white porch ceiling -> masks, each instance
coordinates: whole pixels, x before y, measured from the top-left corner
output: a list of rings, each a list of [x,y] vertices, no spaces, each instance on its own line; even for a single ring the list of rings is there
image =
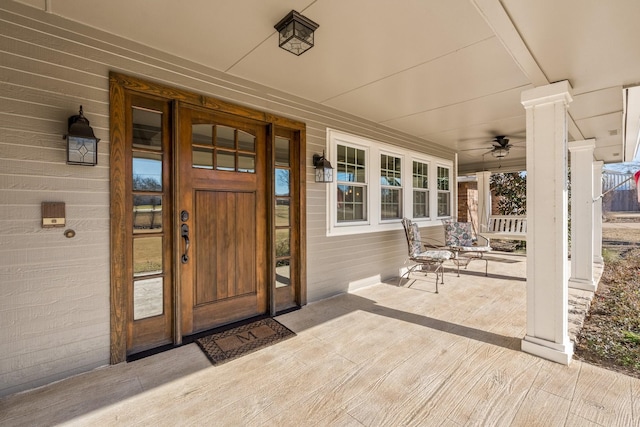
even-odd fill
[[[640,37],[640,1],[634,0],[446,0],[277,0],[192,0],[185,2],[170,0],[21,0],[27,4],[201,64],[303,98],[349,113],[459,151],[460,171],[472,171],[499,166],[489,154],[484,156],[494,135],[507,135],[516,146],[524,146],[525,116],[520,100],[521,91],[560,80],[568,80],[574,89],[574,100],[569,109],[570,139],[596,138],[596,159],[611,163],[626,160],[623,142],[623,87],[640,84],[640,57],[637,46]],[[315,47],[298,57],[279,49],[274,24],[293,8],[321,25],[315,35]],[[503,167],[524,168],[525,149],[513,149],[502,162]]]

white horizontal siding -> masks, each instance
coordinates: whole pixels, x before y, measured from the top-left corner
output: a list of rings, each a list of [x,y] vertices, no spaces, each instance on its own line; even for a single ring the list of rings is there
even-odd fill
[[[311,301],[348,290],[349,283],[375,276],[386,278],[396,275],[406,256],[406,244],[401,230],[346,237],[326,238],[326,185],[314,183],[312,155],[325,149],[327,127],[452,160],[452,152],[350,115],[216,71],[84,26],[15,2],[1,2],[0,7],[0,285],[0,396],[33,387],[108,363],[109,353],[109,119],[108,73],[117,71],[305,122],[307,126],[307,212],[308,296]],[[80,104],[100,141],[98,167],[66,166],[65,140],[67,117],[77,113]],[[41,229],[40,204],[44,201],[66,202],[67,223],[65,228]],[[66,227],[77,231],[76,238],[68,239],[61,234]]]

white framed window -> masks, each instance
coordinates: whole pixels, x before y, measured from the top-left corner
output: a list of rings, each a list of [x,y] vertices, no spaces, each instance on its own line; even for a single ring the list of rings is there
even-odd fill
[[[429,199],[429,163],[417,160],[413,160],[412,174],[413,186],[413,219],[424,218],[430,218]]]
[[[327,157],[334,166],[335,172],[335,181],[327,186],[327,235],[348,235],[399,229],[403,228],[399,219],[405,216],[419,223],[421,227],[441,225],[440,219],[450,215],[452,198],[451,177],[453,169],[453,161],[427,155],[332,129],[327,129]]]
[[[336,144],[336,180],[337,184],[336,199],[336,218],[338,223],[362,222],[367,220],[367,189],[368,191],[366,150],[357,146],[350,145],[346,142],[341,142]]]
[[[402,201],[403,197],[402,166],[402,158],[394,155],[381,153],[380,156],[380,220],[402,219],[403,215],[403,205]]]
[[[451,216],[451,183],[450,168],[443,166],[437,166],[437,215],[439,218]]]

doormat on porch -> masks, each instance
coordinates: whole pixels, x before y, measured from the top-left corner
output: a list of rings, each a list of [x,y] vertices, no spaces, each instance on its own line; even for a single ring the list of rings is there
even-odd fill
[[[222,364],[265,347],[296,335],[283,325],[271,318],[266,318],[225,331],[197,339],[196,342],[212,363],[214,365]]]

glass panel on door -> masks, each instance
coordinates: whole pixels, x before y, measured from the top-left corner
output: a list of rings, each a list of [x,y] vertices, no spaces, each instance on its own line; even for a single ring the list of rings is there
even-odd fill
[[[131,333],[131,339],[128,350],[133,353],[155,345],[160,342],[168,342],[171,338],[171,322],[164,317],[171,316],[169,284],[167,277],[168,262],[166,249],[168,228],[165,222],[170,219],[163,215],[163,207],[168,197],[167,165],[168,161],[166,143],[166,117],[162,109],[169,106],[164,105],[156,110],[145,107],[134,106],[131,112],[132,139],[130,147],[131,185],[131,220],[132,229],[128,232],[131,239],[131,256],[130,260],[132,273],[129,290]],[[141,102],[148,106],[146,100]]]
[[[140,108],[134,108],[132,112],[133,117],[132,142],[133,148],[141,148],[160,151],[162,150],[162,137],[161,116],[158,112]]]
[[[276,288],[286,287],[291,285],[290,264],[290,259],[283,259],[285,260],[280,260],[276,262]]]
[[[152,191],[157,192],[162,191],[162,155],[160,154],[141,152],[134,152],[132,169],[133,171],[133,181],[132,185],[134,191]]]
[[[162,231],[163,218],[162,213],[162,197],[151,195],[133,195],[133,233],[142,233],[152,231]]]
[[[192,127],[192,164],[194,168],[213,169],[213,126],[209,124],[194,124]]]
[[[164,314],[163,313],[163,298],[164,300],[163,289],[164,285],[162,276],[148,279],[134,281],[134,298],[133,296],[134,305],[133,309],[134,311],[133,320],[139,320]]]
[[[275,195],[275,260],[275,266],[276,288],[281,288],[291,286],[291,196],[291,163],[290,159],[291,151],[291,140],[280,136],[276,136],[274,153],[275,163]]]
[[[215,124],[192,124],[192,164],[194,168],[209,169],[232,172],[256,173],[256,136],[250,133],[230,126]]]

